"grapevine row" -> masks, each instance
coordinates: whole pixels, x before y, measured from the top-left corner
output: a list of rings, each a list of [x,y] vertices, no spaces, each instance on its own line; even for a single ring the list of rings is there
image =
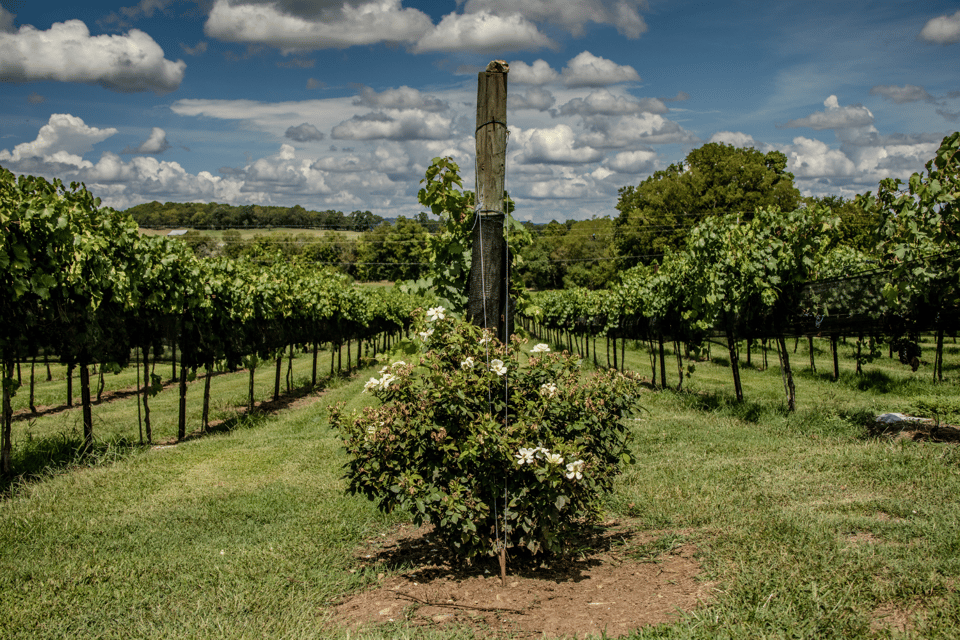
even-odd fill
[[[185,437],[184,408],[187,372],[221,363],[232,369],[245,365],[254,371],[258,362],[279,356],[288,346],[324,343],[338,344],[404,328],[418,299],[395,290],[353,286],[344,275],[278,260],[266,267],[240,260],[197,258],[183,243],[158,237],[141,236],[132,218],[105,207],[84,186],[12,174],[0,167],[0,349],[3,377],[3,417],[0,470],[10,472],[12,410],[10,398],[16,391],[13,363],[45,353],[56,353],[64,364],[79,367],[85,442],[93,441],[88,365],[96,363],[117,369],[130,365],[131,353],[143,353],[144,372],[149,372],[150,353],[161,353],[163,342],[175,343],[180,351],[181,420],[178,437]]]

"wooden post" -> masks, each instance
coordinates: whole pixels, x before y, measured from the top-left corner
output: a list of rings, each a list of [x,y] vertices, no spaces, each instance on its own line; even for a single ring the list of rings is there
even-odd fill
[[[89,371],[87,363],[80,366],[81,397],[83,424],[83,440],[85,449],[91,447],[93,443],[93,437],[92,418],[90,388]]]
[[[255,359],[251,363],[249,370],[248,399],[247,415],[252,415],[255,405],[255,387],[256,355],[251,357]]]
[[[11,386],[4,383],[4,378],[13,378],[13,359],[4,352],[0,364],[0,386],[2,386],[2,424],[0,424],[0,474],[6,477],[10,476],[12,471],[12,415],[13,417]]]
[[[208,432],[209,428],[209,416],[210,394],[212,371],[212,363],[205,366],[206,373],[204,387],[204,392],[202,412],[202,428],[203,432]]]
[[[505,221],[504,187],[507,132],[506,109],[508,63],[498,60],[492,62],[478,76],[478,89],[476,131],[476,212],[479,217],[474,226],[472,237],[472,253],[467,318],[475,324],[496,330],[497,336],[506,343],[510,329],[505,324],[507,296],[505,290],[507,267],[507,250],[503,232]]]
[[[661,385],[663,389],[667,389],[666,376],[665,356],[664,339],[663,334],[659,333],[659,353],[660,363]]]
[[[142,349],[143,355],[143,370],[144,378],[143,397],[144,425],[146,433],[147,443],[152,444],[152,430],[150,418],[150,411],[148,398],[149,396],[149,390],[152,384],[152,378],[149,364],[150,346]]]
[[[833,380],[836,381],[839,379],[838,346],[837,341],[838,339],[837,334],[831,334],[831,342],[833,357],[834,371]]]
[[[142,391],[140,384],[140,354],[141,348],[137,345],[136,350],[137,387],[138,422],[140,441],[141,446],[144,443],[143,434],[142,414],[140,400],[140,394]]]
[[[38,413],[35,404],[35,372],[36,356],[33,356],[31,364],[30,381],[30,387],[29,406],[31,413]]]
[[[282,361],[283,359],[282,350],[278,353],[276,360],[275,383],[273,398],[274,402],[278,401],[280,393],[280,384],[282,368]]]
[[[186,433],[186,405],[187,383],[187,368],[184,363],[182,351],[181,352],[179,380],[178,430],[178,441],[184,441]]]

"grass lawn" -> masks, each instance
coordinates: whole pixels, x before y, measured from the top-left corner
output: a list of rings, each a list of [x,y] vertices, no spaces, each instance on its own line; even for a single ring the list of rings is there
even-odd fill
[[[857,377],[850,355],[853,344],[842,345],[840,380],[833,382],[827,341],[815,344],[818,373],[810,372],[805,340],[791,356],[797,384],[797,412],[787,414],[775,351],[768,354],[769,370],[744,367],[745,403],[733,403],[730,370],[721,360],[699,363],[684,392],[649,392],[634,423],[636,464],[621,477],[607,504],[611,515],[632,519],[653,530],[668,530],[697,546],[705,580],[717,581],[716,599],[669,625],[638,630],[632,637],[709,638],[791,638],[960,637],[960,451],[955,444],[877,435],[869,429],[877,413],[904,412],[960,423],[960,353],[948,338],[943,384],[932,384],[929,365],[915,372],[884,355]],[[350,410],[371,400],[360,391],[371,370],[331,383],[316,402],[236,422],[236,428],[163,448],[120,447],[14,487],[0,503],[0,636],[13,638],[118,637],[448,638],[452,631],[395,624],[361,633],[330,627],[331,604],[398,568],[360,566],[351,551],[404,518],[379,514],[365,499],[345,496],[341,470],[345,455],[327,422],[326,407],[343,400]],[[14,424],[14,438],[20,450],[79,429],[79,409]],[[96,435],[105,439],[136,436],[136,407],[128,398],[94,408]],[[215,377],[214,396],[222,415],[234,415],[245,394],[246,373]],[[175,434],[176,391],[171,387],[153,399],[157,438]],[[650,376],[648,353],[628,348],[627,365]],[[273,368],[258,371],[258,399],[272,394]],[[193,424],[198,420],[201,388],[194,382],[189,401]],[[309,376],[309,357],[297,358],[296,380]],[[676,385],[676,363],[668,356],[668,384]],[[462,628],[456,637],[487,637],[484,633]],[[44,392],[57,402],[63,380]]]

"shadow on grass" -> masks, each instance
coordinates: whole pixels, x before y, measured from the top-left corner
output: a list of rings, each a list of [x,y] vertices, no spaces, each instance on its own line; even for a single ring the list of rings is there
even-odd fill
[[[146,444],[128,436],[120,436],[106,440],[96,440],[90,445],[86,445],[80,432],[75,429],[54,436],[35,438],[28,433],[26,440],[17,443],[13,450],[11,460],[12,474],[7,476],[0,475],[0,499],[9,498],[30,484],[51,476],[82,468],[94,467],[119,461],[135,452],[144,450],[152,446],[171,446],[178,443],[177,438]],[[321,381],[315,386],[308,384],[296,388],[274,400],[257,402],[252,413],[248,413],[245,407],[229,418],[211,422],[207,429],[199,429],[187,434],[183,441],[194,440],[214,434],[220,434],[262,425],[268,416],[276,414],[327,388],[328,381]]]
[[[509,550],[508,564],[511,576],[558,582],[580,582],[589,578],[589,570],[604,563],[603,554],[616,550],[636,561],[653,562],[677,547],[666,535],[655,539],[645,529],[634,524],[613,523],[588,525],[568,539],[563,552],[533,554],[523,547],[514,547]],[[413,525],[401,526],[399,534],[357,550],[354,554],[366,564],[407,573],[409,578],[425,583],[441,578],[464,580],[473,577],[499,574],[498,559],[491,557],[480,557],[470,561],[459,558],[452,553],[430,524],[417,528]]]
[[[66,404],[36,407],[36,412],[29,409],[21,409],[14,412],[12,419],[16,422],[29,420],[66,411],[81,410],[82,406],[79,399],[75,398],[71,405]],[[127,387],[120,389],[103,392],[99,398],[91,400],[92,407],[139,395],[138,387]],[[162,389],[174,388],[180,383],[176,380],[166,380],[162,385]],[[230,371],[220,371],[212,373],[212,377],[234,373]],[[198,376],[190,385],[203,380],[205,376]]]
[[[94,467],[115,462],[144,447],[131,438],[124,436],[98,441],[86,446],[81,432],[74,430],[49,437],[41,438],[29,437],[12,451],[11,467],[16,471],[16,475],[0,476],[0,498],[9,498],[32,482],[83,467]]]
[[[323,391],[327,388],[327,383],[321,379],[316,386],[307,383],[281,395],[276,399],[255,402],[252,414],[244,407],[240,407],[234,416],[224,419],[211,421],[205,429],[201,428],[187,434],[182,441],[195,440],[212,434],[225,433],[244,428],[248,428],[262,425],[268,415],[274,415],[299,403],[308,397]],[[174,438],[159,444],[175,444],[179,441]]]
[[[920,392],[926,389],[926,382],[915,377],[900,377],[881,370],[867,368],[860,374],[850,371],[841,371],[839,379],[835,381],[832,370],[825,370],[821,369],[816,372],[811,371],[808,367],[794,369],[794,376],[799,379],[811,380],[826,383],[839,384],[847,388],[859,391],[881,394],[898,393],[902,394],[907,393]]]
[[[739,402],[733,397],[719,392],[701,393],[679,392],[673,392],[685,407],[697,410],[735,418],[749,423],[758,423],[766,417],[777,415],[787,415],[786,407],[781,403],[777,405],[765,405],[757,402],[744,400]]]

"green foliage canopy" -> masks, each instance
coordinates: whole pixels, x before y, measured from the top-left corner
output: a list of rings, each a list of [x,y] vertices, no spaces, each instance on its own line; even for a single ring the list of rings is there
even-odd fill
[[[882,221],[877,249],[885,263],[892,267],[892,277],[884,291],[890,302],[913,308],[921,304],[931,305],[936,309],[960,306],[960,256],[957,251],[960,246],[960,158],[960,131],[944,137],[933,159],[925,164],[926,173],[913,173],[904,188],[901,180],[888,178],[881,181],[876,194],[868,193],[857,197],[857,204],[869,212],[878,215]]]
[[[786,170],[787,157],[777,150],[765,153],[749,148],[740,148],[721,143],[709,143],[688,153],[685,161],[656,172],[637,186],[622,187],[616,208],[620,213],[616,220],[616,250],[622,258],[621,266],[649,263],[659,255],[682,248],[687,233],[704,219],[719,215],[739,215],[742,220],[749,220],[757,208],[774,206],[783,211],[793,211],[799,203],[800,195],[793,183],[794,175]]]

